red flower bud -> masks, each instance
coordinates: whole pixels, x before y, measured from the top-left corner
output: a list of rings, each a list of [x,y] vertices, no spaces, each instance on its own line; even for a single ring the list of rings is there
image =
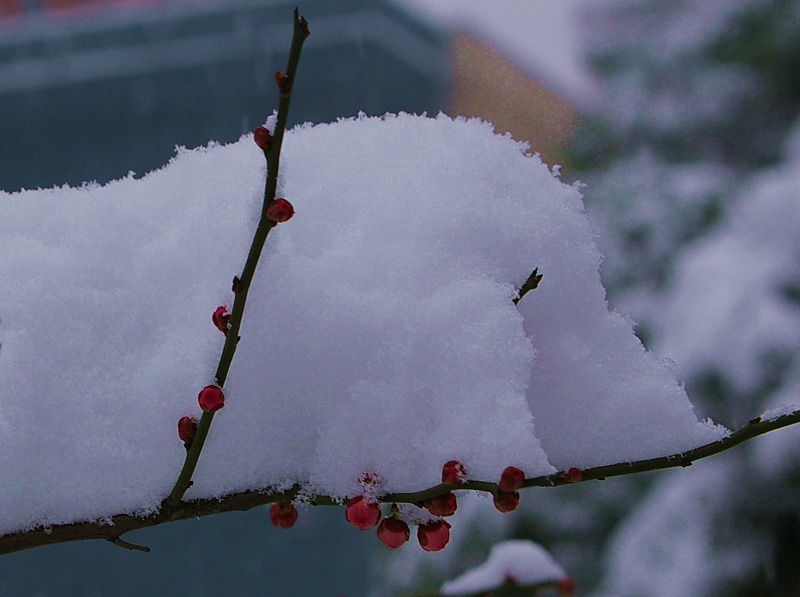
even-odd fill
[[[345,513],[345,517],[347,521],[360,530],[366,530],[371,528],[378,524],[381,518],[381,511],[378,503],[366,501],[362,495],[347,501]]]
[[[196,433],[197,427],[197,421],[194,417],[188,416],[184,416],[179,419],[178,426],[178,433],[179,437],[187,447],[190,446]]]
[[[382,484],[382,480],[381,476],[377,473],[371,470],[365,470],[359,474],[357,478],[357,482],[362,485],[369,486],[378,486]]]
[[[426,551],[438,551],[445,548],[449,541],[451,525],[447,521],[441,520],[436,520],[419,526],[417,536],[420,546]]]
[[[377,529],[377,536],[386,546],[392,549],[398,548],[410,539],[410,530],[407,523],[395,517],[389,517],[383,519]]]
[[[556,589],[559,595],[567,597],[573,596],[577,588],[577,584],[573,578],[569,577],[564,577],[556,583]]]
[[[254,141],[263,151],[267,152],[270,150],[272,143],[272,136],[268,129],[262,125],[256,128],[253,133],[254,137]]]
[[[437,496],[425,501],[423,504],[432,515],[445,517],[453,515],[457,509],[457,498],[451,491],[445,494]]]
[[[223,334],[227,335],[228,327],[231,315],[227,311],[227,306],[218,306],[212,315],[212,322]]]
[[[466,470],[463,464],[457,460],[451,460],[444,465],[442,471],[442,483],[445,484],[455,485],[463,483],[466,477]]]
[[[299,516],[297,508],[290,502],[276,502],[270,508],[269,513],[270,519],[273,525],[279,528],[287,529],[293,527]]]
[[[509,513],[515,510],[519,504],[520,498],[519,492],[508,492],[498,491],[493,497],[493,502],[496,509],[502,513]]]
[[[513,466],[509,466],[502,473],[498,486],[501,492],[513,492],[523,487],[525,476],[523,471]]]
[[[575,467],[571,467],[566,474],[569,481],[575,483],[583,481],[583,471],[580,469]]]
[[[218,386],[210,385],[202,389],[198,396],[198,401],[200,406],[203,411],[213,413],[223,408],[224,406],[225,397],[221,389]]]
[[[288,221],[295,214],[292,204],[287,200],[283,198],[279,198],[272,201],[267,209],[266,217],[270,220],[280,223]]]
[[[288,75],[278,70],[275,74],[275,81],[281,94],[286,94],[290,90],[289,79]]]

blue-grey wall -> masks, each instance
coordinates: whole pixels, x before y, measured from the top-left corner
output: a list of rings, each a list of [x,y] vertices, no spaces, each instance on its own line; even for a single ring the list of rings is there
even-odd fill
[[[192,147],[214,140],[229,143],[262,122],[278,104],[272,74],[285,68],[292,27],[292,9],[297,4],[310,23],[311,33],[299,68],[291,122],[322,122],[359,113],[381,114],[387,111],[436,112],[440,107],[448,70],[442,38],[388,3],[372,0],[311,0],[291,2],[280,0],[241,0],[222,3],[179,2],[156,4],[150,11],[111,11],[84,17],[27,19],[0,31],[0,189],[9,190],[95,180],[102,183],[132,171],[141,174],[167,163],[177,144]]]

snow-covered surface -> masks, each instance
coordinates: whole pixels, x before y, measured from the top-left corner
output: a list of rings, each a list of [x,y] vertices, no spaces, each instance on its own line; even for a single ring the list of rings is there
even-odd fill
[[[215,420],[188,497],[217,496],[239,490],[300,482],[310,491],[342,496],[359,493],[356,477],[367,468],[381,475],[384,491],[421,489],[439,483],[442,463],[456,457],[466,464],[470,477],[495,480],[506,465],[516,465],[531,477],[569,466],[583,467],[682,451],[719,438],[726,430],[697,421],[687,398],[667,367],[642,348],[624,317],[608,311],[598,273],[599,256],[577,187],[565,185],[526,148],[481,122],[403,115],[350,120],[289,131],[284,146],[281,192],[293,202],[298,215],[272,232],[250,293],[239,347],[226,387],[228,403]],[[231,304],[230,280],[242,267],[260,207],[266,166],[249,136],[232,145],[181,151],[169,165],[140,179],[131,177],[102,186],[0,193],[0,343],[0,531],[155,509],[170,490],[185,456],[175,427],[180,416],[198,411],[197,392],[212,381],[223,339],[209,319],[216,305]],[[545,275],[541,285],[515,307],[510,299],[535,266]]]
[[[524,585],[532,585],[549,582],[555,582],[567,576],[563,570],[546,550],[534,542],[525,540],[509,540],[494,545],[486,562],[466,572],[457,578],[443,584],[441,590],[443,595],[471,594],[494,589],[508,583]]]
[[[393,0],[398,4],[406,7],[431,20],[445,30],[455,33],[469,33],[497,49],[500,53],[556,92],[564,95],[569,101],[583,105],[590,101],[594,84],[582,57],[578,23],[580,7],[585,4],[585,0],[496,0],[490,3],[483,0]]]

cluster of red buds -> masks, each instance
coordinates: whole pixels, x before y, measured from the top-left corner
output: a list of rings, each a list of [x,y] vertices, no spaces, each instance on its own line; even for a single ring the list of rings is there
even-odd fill
[[[292,205],[286,198],[276,198],[267,205],[266,218],[277,223],[282,223],[288,221],[295,213]],[[264,126],[260,124],[253,132],[253,138],[256,145],[263,150],[265,154],[269,152],[273,143],[273,137],[269,130]],[[284,85],[288,85],[288,78],[280,72],[275,76],[278,81],[278,75],[282,75],[285,79],[281,79]]]
[[[378,503],[367,499],[362,496],[358,496],[347,501],[345,516],[346,520],[360,530],[367,530],[377,526],[377,538],[390,549],[397,549],[409,541],[411,534],[409,524],[394,514],[381,519],[382,514]],[[417,538],[420,545],[425,551],[440,551],[449,543],[451,526],[446,520],[436,519],[419,524],[417,532]]]
[[[221,388],[215,385],[209,385],[202,389],[197,397],[201,409],[205,412],[213,413],[224,407],[225,397]],[[276,198],[267,205],[266,218],[279,224],[288,221],[295,213],[292,204],[284,198]],[[178,421],[178,435],[188,449],[191,445],[197,429],[197,421],[194,417],[184,416]],[[230,326],[231,313],[228,312],[228,307],[223,305],[217,307],[212,314],[212,323],[222,333],[227,336]],[[273,140],[271,133],[265,126],[259,126],[254,130],[253,137],[255,142],[265,153],[270,150]],[[241,282],[237,276],[234,280],[233,292],[237,292],[237,286],[241,287]],[[288,84],[288,78],[283,84]],[[279,87],[282,81],[278,81]]]
[[[508,513],[516,510],[520,499],[519,489],[523,487],[525,479],[525,475],[523,471],[517,467],[509,466],[504,470],[498,483],[498,488],[496,492],[493,496],[493,502],[496,509],[502,513]]]
[[[390,549],[397,549],[410,540],[411,533],[409,524],[400,518],[396,506],[388,517],[383,518],[380,506],[377,500],[364,496],[357,496],[346,501],[345,517],[348,522],[360,530],[367,530],[377,526],[377,538]],[[421,505],[435,518],[419,523],[417,531],[417,539],[421,547],[427,551],[439,551],[449,543],[451,525],[442,518],[454,515],[457,509],[457,498],[453,492],[448,492],[423,501]],[[465,481],[467,471],[460,462],[453,460],[445,464],[442,471],[442,482],[451,485],[459,485]],[[370,470],[359,475],[358,481],[368,489],[381,483],[380,476]]]
[[[209,385],[202,389],[198,395],[198,400],[201,410],[212,413],[224,408],[225,396],[221,389],[215,385]],[[198,423],[197,419],[193,416],[186,415],[180,418],[178,422],[178,435],[181,441],[183,441],[186,448],[190,449],[197,431]]]

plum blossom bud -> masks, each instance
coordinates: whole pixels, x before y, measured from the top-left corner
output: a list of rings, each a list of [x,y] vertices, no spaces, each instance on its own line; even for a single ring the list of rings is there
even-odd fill
[[[392,549],[398,548],[408,541],[410,537],[410,530],[407,523],[395,517],[388,517],[382,520],[377,530],[377,536],[386,546]]]
[[[201,408],[204,412],[214,413],[224,407],[225,396],[220,388],[214,385],[209,385],[202,389],[198,396],[198,401]]]
[[[299,515],[297,508],[290,502],[278,502],[271,505],[269,512],[270,520],[275,527],[286,529],[291,528],[297,520]]]
[[[290,83],[288,75],[278,70],[275,74],[275,81],[281,94],[285,94],[289,92],[290,88]]]
[[[520,500],[520,496],[519,492],[507,492],[499,491],[493,495],[493,502],[496,509],[502,513],[509,513],[514,511],[518,506]]]
[[[417,536],[420,546],[426,551],[440,551],[448,544],[450,537],[450,530],[451,526],[447,521],[441,520],[435,520],[419,526]]]
[[[292,204],[287,200],[283,198],[279,198],[272,201],[268,206],[266,214],[267,219],[280,223],[288,221],[295,213]]]
[[[451,460],[444,464],[442,471],[442,483],[445,484],[455,485],[463,483],[466,477],[466,470],[463,464],[457,460]]]
[[[253,133],[254,137],[254,141],[263,151],[268,152],[272,145],[272,136],[268,129],[262,125],[256,128]]]
[[[455,514],[457,507],[457,497],[451,492],[431,498],[422,503],[432,515],[446,517]]]
[[[360,530],[367,530],[377,525],[381,518],[381,511],[379,505],[375,502],[366,501],[362,495],[347,501],[345,516],[346,520]]]
[[[231,315],[227,311],[227,306],[218,306],[212,315],[212,322],[223,334],[227,335],[228,327]]]
[[[570,467],[567,472],[566,475],[569,481],[575,483],[583,481],[584,476],[582,470],[576,467]]]
[[[509,465],[502,473],[498,486],[501,491],[510,493],[522,488],[525,480],[524,472],[518,468]]]
[[[194,417],[188,416],[184,416],[179,419],[178,426],[178,433],[179,437],[188,448],[190,446],[196,433],[197,427],[197,421]]]

